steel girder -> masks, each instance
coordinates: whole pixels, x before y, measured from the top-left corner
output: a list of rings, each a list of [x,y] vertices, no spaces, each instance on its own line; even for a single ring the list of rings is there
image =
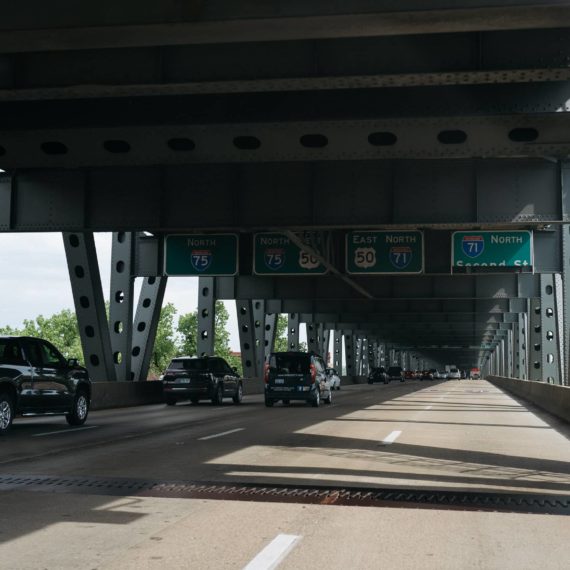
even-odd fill
[[[197,350],[198,356],[214,356],[215,352],[215,309],[216,297],[215,293],[216,287],[216,279],[213,277],[200,277],[198,288],[198,320],[197,343]]]
[[[479,225],[519,224],[525,226],[570,220],[560,205],[561,182],[558,164],[546,161],[526,159],[473,160],[363,161],[234,165],[203,165],[158,167],[20,171],[0,176],[0,231],[78,231],[87,227],[94,231],[131,231],[172,232],[194,230],[238,230],[410,227],[461,227]],[[268,209],[264,199],[268,188],[272,188],[272,207]],[[440,246],[446,243],[443,235]]]
[[[116,380],[115,366],[112,358],[111,343],[98,263],[93,233],[63,233],[63,239],[81,341],[86,365],[90,378],[95,381],[112,381]]]
[[[258,362],[256,346],[256,341],[254,311],[253,301],[248,299],[243,300],[236,300],[236,308],[239,332],[240,345],[243,373],[245,377],[261,377],[262,372],[258,366]]]

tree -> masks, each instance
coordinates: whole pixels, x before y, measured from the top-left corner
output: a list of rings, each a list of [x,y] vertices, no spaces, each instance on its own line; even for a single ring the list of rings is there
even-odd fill
[[[164,372],[168,365],[171,359],[177,355],[178,349],[176,335],[174,328],[174,318],[177,311],[175,307],[172,303],[167,303],[161,310],[153,352],[151,359],[149,374],[151,376],[158,376]]]
[[[50,342],[67,358],[77,358],[80,362],[84,362],[83,353],[79,333],[77,321],[75,313],[69,309],[65,309],[49,317],[40,315],[33,320],[24,320],[22,329],[17,329],[7,326],[0,329],[0,334],[4,334],[22,336],[29,336],[42,338]]]
[[[229,319],[229,314],[223,302],[221,301],[216,301],[215,308],[215,321],[214,354],[223,358],[233,367],[241,371],[241,360],[239,357],[232,355],[230,347],[230,334],[227,328],[227,324]],[[178,355],[192,356],[197,355],[198,321],[198,310],[181,316],[178,325],[177,330],[181,338],[178,347]]]
[[[275,352],[285,352],[289,350],[288,345],[288,315],[278,314],[276,322],[275,341],[274,348]]]

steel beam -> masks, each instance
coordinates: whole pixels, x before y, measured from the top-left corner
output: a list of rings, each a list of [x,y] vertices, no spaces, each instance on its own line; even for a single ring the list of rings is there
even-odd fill
[[[154,350],[154,346],[168,277],[149,277],[144,279],[140,292],[133,330],[131,357],[131,378],[136,381],[146,381]]]
[[[113,381],[117,380],[113,359],[108,325],[94,238],[92,233],[70,233],[64,232],[63,239],[79,330],[86,366],[92,381]]]
[[[197,350],[198,356],[214,356],[215,352],[215,306],[216,302],[215,289],[215,277],[200,277],[198,288],[198,320],[197,343]]]
[[[299,328],[300,326],[299,313],[288,313],[288,329],[287,333],[288,343],[288,350],[293,351],[299,350]]]
[[[273,313],[271,314],[266,314],[265,316],[264,331],[265,329],[264,348],[264,362],[268,362],[270,355],[274,350],[276,335],[276,326],[278,314]]]
[[[336,369],[340,376],[343,374],[343,335],[342,330],[335,329],[333,339],[333,349],[332,358],[333,360],[332,365],[334,369]]]
[[[257,358],[253,301],[249,300],[236,300],[236,310],[238,323],[243,374],[247,378],[258,378],[262,376],[263,371],[258,368],[258,360]]]
[[[253,302],[253,330],[255,338],[256,367],[259,375],[263,374],[266,354],[265,346],[266,336],[265,326],[266,310],[266,304],[264,300],[256,299]]]
[[[559,352],[559,344],[560,340],[558,322],[558,310],[556,304],[556,287],[554,275],[541,275],[541,292],[540,301],[542,361],[542,380],[554,384],[561,384]]]
[[[132,380],[131,369],[133,326],[134,286],[134,236],[132,232],[114,232],[112,238],[112,249],[109,318],[110,339],[117,380],[126,381]]]

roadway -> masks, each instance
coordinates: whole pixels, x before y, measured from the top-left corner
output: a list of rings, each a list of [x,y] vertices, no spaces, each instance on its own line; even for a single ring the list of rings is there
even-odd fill
[[[570,507],[562,514],[515,512],[508,509],[417,508],[403,501],[388,505],[315,504],[315,499],[292,501],[261,493],[245,499],[223,491],[233,484],[320,487],[324,486],[492,493],[570,496],[570,428],[547,415],[529,409],[484,381],[409,382],[403,384],[346,386],[334,395],[333,405],[316,409],[300,404],[264,408],[261,396],[248,396],[239,407],[228,402],[223,406],[180,404],[172,408],[163,405],[93,412],[83,429],[70,429],[60,417],[16,420],[11,434],[0,441],[0,502],[6,515],[0,519],[0,568],[12,568],[160,568],[243,568],[254,559],[253,568],[267,568],[256,557],[266,547],[265,555],[284,558],[279,568],[536,568],[567,568],[570,557]],[[221,490],[204,496],[130,491],[127,484],[166,484],[173,481],[197,484],[215,482]],[[67,483],[26,485],[21,480],[47,476]]]

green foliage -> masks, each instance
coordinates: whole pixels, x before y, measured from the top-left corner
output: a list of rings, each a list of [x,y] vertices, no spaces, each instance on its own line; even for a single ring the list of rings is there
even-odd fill
[[[274,349],[275,352],[284,352],[288,351],[288,319],[287,315],[279,314],[276,321],[276,331]]]
[[[180,316],[177,329],[180,339],[178,347],[178,356],[192,356],[197,354],[197,341],[198,319],[197,311]]]
[[[11,327],[4,327],[0,328],[0,334],[38,337],[50,341],[67,358],[77,358],[80,362],[84,362],[83,354],[80,340],[76,316],[74,312],[68,309],[63,310],[49,317],[45,317],[41,314],[33,320],[25,320],[21,329],[15,329]]]
[[[174,328],[174,319],[177,312],[176,308],[171,302],[162,307],[158,324],[155,343],[150,365],[149,374],[150,377],[157,377],[163,373],[172,358],[178,354],[178,347],[176,335]]]

